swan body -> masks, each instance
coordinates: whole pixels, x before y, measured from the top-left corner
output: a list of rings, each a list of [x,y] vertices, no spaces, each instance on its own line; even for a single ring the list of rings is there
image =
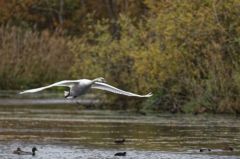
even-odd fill
[[[72,99],[70,98],[75,98],[86,93],[90,89],[98,89],[108,91],[114,93],[128,96],[141,97],[151,97],[152,95],[152,93],[150,93],[146,95],[140,95],[122,90],[108,84],[106,84],[104,78],[100,77],[93,80],[86,79],[72,80],[66,80],[54,83],[50,85],[43,87],[27,90],[20,92],[20,94],[31,93],[39,92],[40,91],[53,87],[58,86],[69,87],[70,89],[69,91],[65,91],[64,94],[65,98]]]

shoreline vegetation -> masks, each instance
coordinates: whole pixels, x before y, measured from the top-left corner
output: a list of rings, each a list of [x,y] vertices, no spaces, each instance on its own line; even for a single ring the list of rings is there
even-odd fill
[[[157,1],[148,0],[140,1],[115,1],[107,0],[100,4],[96,1],[58,1],[50,0],[48,5],[43,1],[30,0],[21,2],[2,0],[0,2],[3,9],[0,15],[0,90],[21,90],[46,85],[60,80],[103,77],[111,84],[122,89],[141,94],[153,92],[154,96],[145,100],[119,96],[107,95],[108,104],[106,109],[112,109],[118,105],[120,109],[135,109],[139,111],[170,112],[201,113],[205,112],[214,113],[240,113],[240,17],[240,1],[235,0],[223,1],[208,0],[202,1],[167,1],[163,0]]]

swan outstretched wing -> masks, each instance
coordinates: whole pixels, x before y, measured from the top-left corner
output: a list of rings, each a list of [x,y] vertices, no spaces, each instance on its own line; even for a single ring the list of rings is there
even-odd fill
[[[31,93],[33,93],[41,91],[45,89],[46,89],[56,86],[63,86],[68,87],[72,88],[71,87],[79,82],[79,80],[66,80],[58,82],[57,82],[47,86],[33,89],[23,91],[18,94]]]
[[[152,93],[150,93],[146,95],[140,95],[133,93],[122,90],[112,86],[108,84],[99,82],[95,82],[92,86],[91,88],[105,90],[113,93],[120,94],[128,96],[143,97],[151,97],[152,95]]]

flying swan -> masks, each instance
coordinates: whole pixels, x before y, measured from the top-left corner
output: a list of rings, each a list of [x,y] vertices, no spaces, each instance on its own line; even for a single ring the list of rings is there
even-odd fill
[[[64,91],[64,97],[69,99],[76,98],[76,97],[84,94],[90,89],[98,89],[108,91],[114,93],[128,96],[141,97],[151,97],[152,95],[152,93],[150,93],[146,95],[140,95],[122,90],[105,83],[105,79],[101,77],[100,77],[93,80],[86,79],[72,80],[66,80],[58,82],[55,83],[47,86],[33,89],[27,90],[20,92],[20,94],[31,93],[33,93],[41,91],[45,89],[46,89],[57,86],[63,86],[68,87],[71,89],[68,91]]]

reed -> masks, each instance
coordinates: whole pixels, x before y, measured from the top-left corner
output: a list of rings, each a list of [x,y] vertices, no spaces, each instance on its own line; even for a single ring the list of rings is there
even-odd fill
[[[15,27],[6,27],[2,26],[0,29],[0,55],[1,59],[0,62],[0,89],[21,89],[33,87],[37,86],[41,86],[45,83],[51,82],[62,79],[70,78],[70,72],[72,61],[71,54],[68,48],[67,43],[69,39],[44,31],[41,32],[29,30],[25,30]]]

